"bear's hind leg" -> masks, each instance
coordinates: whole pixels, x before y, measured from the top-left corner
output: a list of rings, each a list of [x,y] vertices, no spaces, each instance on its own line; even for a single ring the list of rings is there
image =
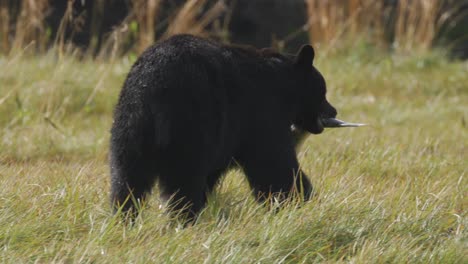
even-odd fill
[[[205,206],[206,202],[205,192],[206,184],[206,175],[193,170],[172,167],[174,168],[160,175],[159,182],[160,196],[162,201],[166,203],[171,213],[172,213],[185,221],[190,222],[194,221],[203,207]]]
[[[145,197],[151,190],[154,184],[156,177],[150,166],[146,165],[143,160],[134,159],[126,162],[111,155],[111,202],[115,213],[120,210],[125,213],[129,213],[134,218],[138,213],[138,208],[144,201]]]

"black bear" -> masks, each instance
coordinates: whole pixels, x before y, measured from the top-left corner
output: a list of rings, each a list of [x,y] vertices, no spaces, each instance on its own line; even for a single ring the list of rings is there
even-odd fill
[[[171,208],[181,210],[189,217],[195,217],[205,204],[207,197],[232,161],[241,166],[256,197],[260,200],[276,197],[287,197],[296,192],[306,199],[311,195],[312,186],[306,175],[300,171],[294,144],[306,133],[320,134],[326,126],[335,126],[337,111],[326,101],[326,87],[324,79],[313,65],[314,51],[310,45],[303,46],[296,56],[286,56],[268,49],[258,50],[248,47],[222,44],[190,35],[177,35],[148,48],[134,64],[125,82],[115,109],[110,146],[110,159],[112,186],[111,197],[114,208],[120,208],[124,211],[134,211],[135,202],[143,199],[151,190],[157,179],[162,199],[171,201]]]

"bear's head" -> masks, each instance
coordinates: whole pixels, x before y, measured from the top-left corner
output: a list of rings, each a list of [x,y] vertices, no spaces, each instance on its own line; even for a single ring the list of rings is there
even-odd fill
[[[296,88],[300,91],[296,93],[296,111],[293,124],[296,128],[315,134],[320,134],[327,125],[327,120],[335,120],[337,113],[336,109],[326,100],[326,83],[321,73],[313,66],[313,62],[315,54],[314,49],[309,45],[304,45],[297,54],[294,59],[294,68],[295,78],[297,81]]]

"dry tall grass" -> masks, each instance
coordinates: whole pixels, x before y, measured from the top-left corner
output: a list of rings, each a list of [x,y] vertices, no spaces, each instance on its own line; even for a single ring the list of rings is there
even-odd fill
[[[132,0],[134,16],[139,26],[138,50],[143,50],[154,42],[155,38],[155,26],[158,16],[158,12],[160,8],[161,4],[161,0]]]
[[[188,33],[196,35],[208,36],[210,33],[207,26],[221,15],[227,9],[222,1],[218,1],[211,6],[207,7],[207,0],[188,0],[172,14],[168,17],[161,17],[160,15],[162,0],[132,0],[132,11],[126,19],[119,26],[114,29],[101,52],[101,57],[105,57],[109,49],[112,51],[110,57],[115,58],[117,54],[121,53],[122,43],[132,34],[136,33],[136,49],[137,53],[141,53],[144,49],[153,43],[158,39],[163,39],[175,34],[182,33]],[[168,24],[165,32],[158,36],[156,35],[159,24]],[[137,28],[131,28],[132,21],[136,22]]]
[[[384,10],[382,1],[364,0],[350,0],[346,1],[338,0],[325,1],[315,0],[306,0],[307,6],[309,36],[312,43],[327,45],[334,47],[337,41],[345,37],[355,36],[364,32],[373,32],[369,37],[380,42],[383,38],[384,26],[382,22],[382,15]]]
[[[0,37],[2,40],[2,50],[8,50],[12,49],[16,50],[31,44],[33,42],[38,49],[43,51],[46,47],[47,39],[46,29],[44,24],[44,20],[49,3],[49,0],[21,0],[21,9],[20,9],[13,26],[10,22],[11,19],[9,5],[8,1],[2,0],[4,1],[0,1],[0,20],[1,24],[0,33]],[[13,36],[10,35],[14,32]]]
[[[385,5],[385,1],[363,0],[306,0],[308,20],[305,29],[308,33],[313,44],[327,46],[331,49],[340,48],[341,43],[350,43],[358,38],[363,38],[379,46],[392,46],[396,51],[405,52],[412,50],[426,51],[431,48],[444,29],[457,22],[463,1],[449,0],[401,0]],[[161,12],[163,0],[131,0],[131,9],[127,17],[109,34],[103,37],[100,52],[100,57],[114,57],[131,49],[139,53],[156,40],[178,33],[189,33],[198,35],[223,37],[226,33],[207,30],[208,26],[214,22],[229,9],[224,2],[220,0],[210,5],[211,1],[203,0],[187,0],[173,13],[168,15]],[[20,0],[13,5],[8,0],[0,0],[0,48],[3,53],[23,49],[28,46],[34,46],[35,50],[43,51],[52,44],[61,55],[71,50],[70,40],[83,17],[73,17],[73,4],[78,0],[67,0],[67,7],[54,40],[50,39],[52,33],[44,21],[50,9],[50,0]],[[88,49],[93,50],[97,47],[95,39],[102,37],[97,29],[101,19],[100,15],[110,0],[96,0],[93,6],[95,10],[87,10],[92,17],[90,33],[92,39]],[[228,16],[225,20],[230,21]]]
[[[449,0],[399,0],[393,5],[384,5],[384,1],[362,0],[332,0],[328,1],[314,0],[306,0],[308,18],[307,27],[311,42],[316,44],[329,46],[335,48],[340,40],[350,38],[354,39],[363,37],[378,45],[385,45],[391,43],[396,51],[404,52],[412,50],[423,51],[429,50],[433,45],[442,28],[448,23],[455,24],[459,18],[453,14],[460,13],[461,7],[460,2]]]
[[[0,40],[1,38],[0,46],[2,50],[9,50],[10,45],[9,44],[9,39],[8,37],[10,29],[9,28],[9,22],[10,18],[8,6],[7,6],[6,2],[2,1],[0,1]]]
[[[425,50],[430,48],[436,35],[438,22],[440,20],[441,8],[445,1],[441,0],[429,1],[425,0],[413,1],[404,0],[398,2],[397,11],[397,15],[395,31],[395,39],[394,43],[397,48],[404,51],[415,49],[413,48]]]
[[[228,9],[223,1],[218,1],[207,10],[202,17],[199,17],[200,12],[206,4],[207,0],[187,0],[185,3],[171,22],[165,34],[167,36],[176,34],[181,33],[188,33],[198,35],[208,35],[209,32],[206,31],[206,27]]]
[[[67,3],[67,7],[64,14],[63,18],[61,20],[57,33],[54,44],[55,48],[56,46],[60,56],[64,53],[64,49],[66,38],[65,33],[68,26],[73,20],[72,11],[73,13],[73,0],[68,0]]]
[[[208,25],[218,18],[227,8],[223,1],[218,1],[210,5],[207,0],[187,0],[174,13],[164,17],[160,13],[163,0],[131,0],[131,10],[126,18],[109,34],[104,38],[100,53],[100,57],[109,56],[114,57],[122,51],[122,46],[127,45],[130,40],[131,44],[138,53],[150,45],[157,39],[164,38],[177,33],[189,33],[197,35],[210,35]],[[47,34],[45,18],[49,11],[50,0],[22,0],[14,7],[19,7],[19,15],[13,15],[15,10],[6,0],[0,0],[0,47],[4,54],[12,50],[20,50],[32,44],[42,51],[51,43],[50,32]],[[73,5],[76,0],[68,0],[66,9],[59,25],[53,44],[60,56],[73,49],[70,43],[70,39],[83,22],[83,16],[73,16]],[[96,44],[93,40],[99,32],[92,26],[90,49],[94,49]],[[94,9],[103,9],[109,0],[99,0],[95,2]],[[91,10],[91,23],[95,26],[99,23],[94,20],[102,19],[96,15],[96,10]],[[167,29],[157,37],[158,29],[161,25]]]

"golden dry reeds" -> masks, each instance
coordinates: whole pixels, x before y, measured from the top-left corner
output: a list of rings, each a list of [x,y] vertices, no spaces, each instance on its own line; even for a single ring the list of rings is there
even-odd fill
[[[223,1],[218,1],[208,7],[208,0],[187,0],[175,12],[163,17],[159,14],[163,0],[130,0],[131,9],[127,16],[120,25],[115,26],[111,33],[104,36],[95,36],[100,33],[97,29],[100,22],[95,20],[101,19],[97,14],[104,9],[109,0],[96,0],[92,8],[100,10],[88,10],[88,14],[91,18],[90,38],[89,53],[96,47],[96,37],[102,38],[101,51],[97,54],[101,57],[109,56],[114,57],[122,52],[122,45],[131,46],[139,53],[158,39],[166,38],[176,33],[187,33],[207,36],[211,34],[207,29],[208,25],[215,21],[227,8]],[[19,9],[18,14],[12,16],[13,11],[11,3],[6,0],[0,0],[0,44],[1,52],[7,53],[11,50],[21,49],[31,44],[42,51],[51,43],[60,56],[73,50],[70,40],[76,31],[76,25],[83,24],[78,21],[84,17],[75,17],[73,8],[75,0],[67,0],[67,6],[59,25],[54,39],[50,40],[51,34],[47,29],[45,18],[49,11],[50,0],[25,0],[15,3],[14,7]],[[157,35],[159,28],[167,28],[164,32]]]
[[[207,26],[216,19],[226,10],[226,6],[222,1],[218,1],[211,6],[207,7],[207,0],[187,0],[176,12],[168,18],[160,18],[158,14],[162,1],[160,0],[132,0],[132,6],[133,12],[132,17],[138,22],[138,38],[137,51],[140,52],[153,43],[156,39],[156,24],[163,19],[167,19],[167,28],[163,34],[158,38],[163,39],[175,34],[187,33],[197,35],[208,36]],[[125,23],[133,18],[129,18]]]
[[[364,32],[372,32],[379,39],[383,33],[383,27],[381,17],[383,9],[383,5],[381,1],[365,0],[347,0],[349,1],[337,0],[324,1],[320,0],[306,0],[308,17],[307,26],[311,43],[321,45],[334,45],[338,39],[349,36],[355,36]]]
[[[399,0],[397,6],[396,19],[395,23],[394,40],[394,45],[397,50],[404,51],[417,50],[426,51],[431,47],[441,25],[441,20],[444,16],[443,10],[441,9],[447,1],[443,0]],[[450,10],[446,10],[448,13]]]
[[[0,1],[0,38],[1,42],[0,44],[1,50],[9,50],[10,47],[9,42],[9,37],[10,27],[9,23],[10,17],[9,9],[7,4],[6,1]]]
[[[35,47],[42,51],[44,50],[48,40],[48,36],[44,24],[44,20],[49,3],[49,0],[22,0],[21,3],[16,3],[16,6],[21,8],[20,9],[15,21],[11,21],[12,17],[10,15],[10,7],[15,5],[5,0],[1,0],[0,3],[0,17],[1,27],[0,31],[2,42],[1,46],[4,51],[21,49],[35,42]]]
[[[74,14],[73,6],[77,0],[66,0],[67,6],[56,32],[52,32],[45,19],[50,12],[51,0],[20,0],[16,1],[0,0],[0,52],[6,54],[13,50],[20,50],[30,46],[36,51],[43,51],[52,45],[60,55],[75,50],[70,43],[75,33],[80,30],[79,25],[84,23],[84,19],[90,19],[89,38],[88,52],[95,55],[97,46],[99,57],[114,57],[130,50],[139,53],[158,39],[163,39],[178,33],[188,33],[197,35],[222,37],[226,35],[226,24],[221,30],[217,19],[228,9],[225,1],[187,0],[173,12],[169,14],[162,12],[162,0],[130,0],[130,10],[126,18],[109,33],[102,34],[102,14],[111,0],[96,0],[93,5],[93,10],[86,10],[85,17]],[[307,24],[301,30],[307,30],[312,44],[333,49],[351,44],[362,38],[378,46],[391,47],[400,53],[414,50],[425,51],[433,47],[442,30],[447,30],[448,26],[456,23],[462,17],[467,15],[459,12],[463,1],[449,0],[400,0],[391,2],[368,0],[305,0],[307,8]],[[229,14],[224,21],[229,21]]]
[[[67,2],[67,6],[63,17],[60,22],[56,35],[54,43],[54,45],[57,49],[59,56],[62,56],[64,52],[64,48],[66,40],[66,35],[65,37],[66,30],[68,26],[73,20],[72,11],[73,13],[73,0],[68,0]]]
[[[317,0],[306,0],[308,20],[307,27],[311,43],[336,48],[339,41],[349,42],[349,39],[363,38],[377,45],[391,44],[394,49],[399,52],[404,52],[412,50],[421,51],[427,51],[432,47],[440,31],[447,22],[456,23],[459,17],[453,15],[459,13],[461,5],[454,0],[400,0],[385,6],[384,1],[364,0],[331,0],[327,1]]]
[[[138,30],[137,50],[141,51],[150,45],[155,41],[155,28],[157,21],[158,17],[158,13],[162,0],[132,0],[132,7],[134,19],[135,19],[139,26]]]
[[[165,34],[166,37],[172,35],[182,33],[188,33],[196,35],[208,35],[206,28],[209,24],[219,17],[227,8],[223,1],[218,1],[210,7],[208,9],[203,16],[199,16],[205,6],[207,1],[205,0],[188,0],[177,13],[173,20],[171,22]]]
[[[111,49],[111,59],[121,52],[120,51],[123,42],[132,34],[136,34],[136,52],[140,53],[158,39],[164,39],[174,34],[187,33],[204,36],[208,36],[211,32],[207,30],[207,26],[219,17],[227,8],[222,1],[218,1],[211,6],[207,6],[207,0],[188,0],[176,10],[175,14],[170,14],[169,17],[160,17],[161,0],[132,0],[132,11],[124,21],[119,26],[115,28],[106,41],[102,50],[101,56]],[[166,30],[158,36],[157,33],[161,23],[167,26]],[[137,25],[135,29],[132,25]]]

